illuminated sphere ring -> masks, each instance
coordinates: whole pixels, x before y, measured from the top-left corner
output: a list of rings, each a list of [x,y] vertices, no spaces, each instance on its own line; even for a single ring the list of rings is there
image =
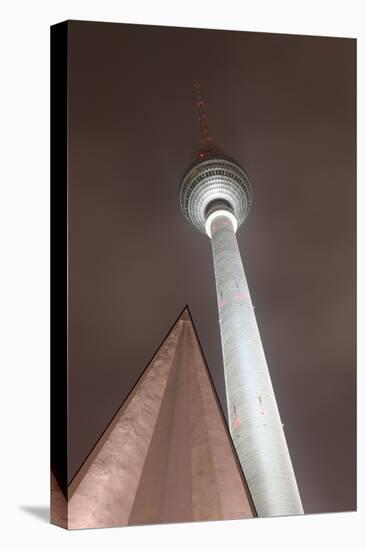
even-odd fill
[[[219,155],[193,163],[186,173],[183,179],[180,190],[180,202],[183,213],[187,220],[191,223],[201,232],[206,234],[205,226],[211,205],[221,202],[226,205],[228,210],[235,216],[238,227],[243,223],[249,213],[252,202],[252,188],[247,173],[233,159]]]

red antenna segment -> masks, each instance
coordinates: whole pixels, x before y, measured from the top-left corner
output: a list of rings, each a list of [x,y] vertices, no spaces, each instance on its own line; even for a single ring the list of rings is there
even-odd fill
[[[210,134],[208,126],[208,118],[207,114],[205,110],[205,104],[202,95],[201,86],[200,82],[195,82],[194,86],[196,95],[196,106],[198,114],[198,121],[199,119],[201,137],[200,142],[200,148],[197,154],[198,158],[202,159],[209,155],[219,152]]]

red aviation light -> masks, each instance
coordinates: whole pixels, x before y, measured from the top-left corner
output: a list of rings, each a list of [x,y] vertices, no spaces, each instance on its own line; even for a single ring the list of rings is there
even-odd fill
[[[232,427],[235,429],[239,427],[240,425],[240,421],[239,417],[237,417],[233,420]]]

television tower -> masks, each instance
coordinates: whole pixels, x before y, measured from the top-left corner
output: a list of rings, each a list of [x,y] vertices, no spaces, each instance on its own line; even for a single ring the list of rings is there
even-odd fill
[[[185,174],[180,189],[180,204],[186,219],[211,240],[215,276],[230,432],[259,517],[296,515],[304,513],[271,381],[235,234],[248,215],[252,201],[252,188],[247,174],[237,162],[221,153],[211,138],[200,83],[195,83],[196,104],[200,126],[201,140],[196,159]]]

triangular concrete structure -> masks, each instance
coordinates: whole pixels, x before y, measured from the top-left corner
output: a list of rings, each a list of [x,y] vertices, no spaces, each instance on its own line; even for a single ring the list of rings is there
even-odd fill
[[[189,313],[186,308],[152,360],[69,486],[68,495],[67,525],[70,529],[244,518],[255,515],[249,494]]]

